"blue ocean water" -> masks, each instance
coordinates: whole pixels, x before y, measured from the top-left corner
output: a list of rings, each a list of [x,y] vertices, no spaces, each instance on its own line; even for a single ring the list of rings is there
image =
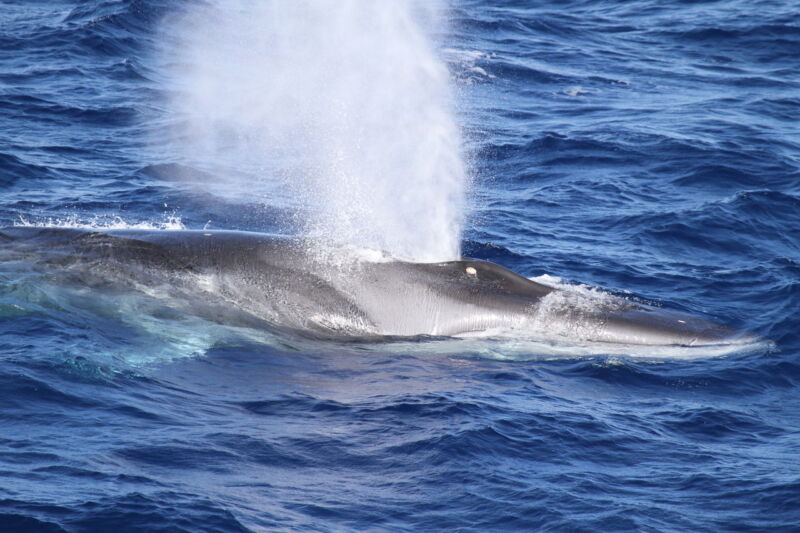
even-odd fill
[[[443,353],[432,341],[406,345],[215,343],[211,325],[173,317],[143,325],[112,296],[100,301],[90,292],[67,299],[50,285],[27,284],[4,269],[0,274],[0,532],[165,531],[797,531],[800,526],[800,240],[800,24],[793,1],[602,1],[485,2],[458,0],[448,10],[449,27],[437,38],[457,89],[459,116],[470,151],[474,182],[463,254],[494,261],[530,277],[549,274],[755,331],[775,344],[745,353],[684,359],[604,355],[477,352],[470,343]],[[286,206],[231,198],[193,188],[173,177],[199,172],[151,145],[172,124],[164,113],[167,90],[155,51],[162,45],[164,20],[187,4],[146,0],[56,2],[5,1],[0,7],[0,226],[24,223],[181,226],[277,231],[285,229]]]

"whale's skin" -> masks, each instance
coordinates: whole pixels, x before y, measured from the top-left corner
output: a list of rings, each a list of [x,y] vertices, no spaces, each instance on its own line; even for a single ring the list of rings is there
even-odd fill
[[[568,292],[532,281],[492,262],[469,259],[431,263],[359,260],[335,248],[325,248],[304,240],[250,232],[175,230],[99,230],[64,228],[14,227],[0,229],[0,261],[21,261],[34,270],[51,272],[73,283],[83,283],[104,290],[110,286],[157,287],[169,294],[195,297],[204,304],[207,313],[223,316],[229,306],[245,312],[257,322],[316,336],[346,338],[430,336],[461,336],[501,330],[541,336],[557,335],[581,341],[647,345],[696,346],[747,342],[752,336],[707,320],[614,298],[598,302],[576,299]]]

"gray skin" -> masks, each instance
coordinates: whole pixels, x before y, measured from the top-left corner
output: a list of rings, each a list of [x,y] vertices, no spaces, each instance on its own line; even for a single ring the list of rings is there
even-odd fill
[[[236,307],[261,324],[325,338],[375,338],[418,336],[457,336],[509,329],[544,337],[558,336],[581,341],[629,344],[698,346],[750,342],[754,337],[706,320],[608,297],[596,300],[536,283],[498,265],[484,261],[466,259],[436,263],[416,263],[399,261],[371,262],[356,260],[343,252],[299,240],[254,233],[226,231],[203,231],[91,230],[24,227],[0,229],[0,262],[12,260],[29,264],[32,270],[57,274],[65,281],[103,289],[122,286],[159,291],[169,297],[193,298],[205,313],[224,321],[227,308]]]

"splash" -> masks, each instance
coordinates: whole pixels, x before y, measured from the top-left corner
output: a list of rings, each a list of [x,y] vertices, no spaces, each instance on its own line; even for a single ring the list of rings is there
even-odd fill
[[[22,227],[39,227],[112,230],[127,229],[160,230],[182,230],[187,229],[179,217],[172,215],[165,215],[162,221],[146,221],[130,222],[117,215],[96,215],[89,217],[85,217],[77,215],[71,215],[63,217],[51,217],[31,219],[21,215],[12,225]]]
[[[164,25],[171,35],[167,58],[175,92],[170,107],[177,139],[193,162],[211,168],[235,198],[243,192],[266,201],[288,202],[302,214],[300,224],[311,238],[389,252],[393,256],[422,262],[459,258],[467,181],[460,132],[455,121],[449,72],[437,55],[432,35],[440,31],[442,9],[433,2],[391,1],[274,1],[201,3]]]

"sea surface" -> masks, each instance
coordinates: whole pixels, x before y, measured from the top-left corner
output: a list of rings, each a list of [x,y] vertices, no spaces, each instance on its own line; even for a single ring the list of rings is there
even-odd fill
[[[53,287],[0,271],[0,532],[527,531],[800,531],[800,20],[796,1],[479,1],[453,0],[432,32],[438,58],[448,68],[471,181],[462,254],[497,262],[528,277],[550,276],[726,323],[761,335],[768,342],[750,351],[726,353],[593,353],[480,346],[472,342],[421,340],[395,344],[221,342],[214,325],[189,317],[137,320],[137,305],[89,291],[67,299]],[[184,148],[172,150],[177,116],[167,112],[173,82],[164,74],[162,49],[169,43],[171,16],[194,3],[140,0],[40,1],[4,0],[0,5],[0,226],[38,224],[87,227],[209,228],[285,232],[293,214],[281,197],[233,195],[193,186],[187,175],[222,183],[240,169],[230,160],[225,170],[192,167]]]

